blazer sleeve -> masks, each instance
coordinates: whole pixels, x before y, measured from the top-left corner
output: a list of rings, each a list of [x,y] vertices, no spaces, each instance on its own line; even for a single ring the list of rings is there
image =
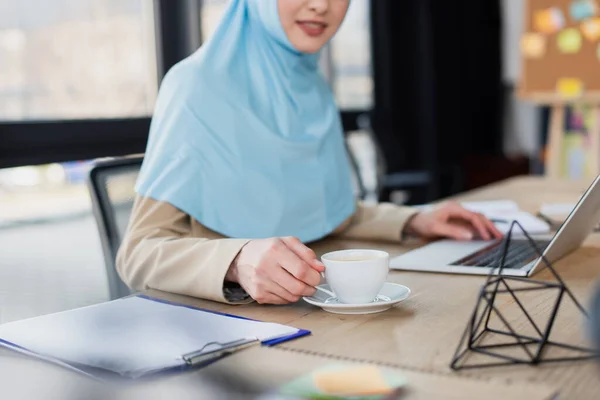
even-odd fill
[[[221,237],[204,229],[190,216],[168,203],[154,200],[148,197],[136,196],[127,232],[119,249],[116,262],[118,272],[123,281],[134,290],[154,289],[226,303],[247,303],[253,301],[238,285],[226,284],[225,277],[232,262],[248,240],[244,239],[229,239]]]
[[[332,236],[355,240],[364,240],[400,242],[403,238],[402,233],[406,225],[411,218],[420,211],[416,208],[395,205],[391,203],[382,203],[374,205],[368,205],[363,203],[359,203],[355,214],[336,230]]]

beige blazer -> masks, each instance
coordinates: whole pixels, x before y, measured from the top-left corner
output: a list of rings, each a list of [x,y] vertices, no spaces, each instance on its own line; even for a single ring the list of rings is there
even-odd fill
[[[187,214],[168,203],[156,201],[148,197],[137,196],[134,205],[126,234],[119,250],[116,262],[118,272],[123,281],[134,290],[155,289],[231,304],[246,303],[253,300],[238,286],[225,282],[225,276],[233,260],[249,239],[226,238],[207,228]],[[351,239],[366,240],[399,241],[405,224],[417,210],[385,203],[374,206],[369,206],[359,203],[356,213],[336,230],[331,236]]]

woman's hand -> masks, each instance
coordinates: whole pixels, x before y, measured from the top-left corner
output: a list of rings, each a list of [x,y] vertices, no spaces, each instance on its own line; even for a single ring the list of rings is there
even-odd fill
[[[321,272],[325,271],[325,266],[317,260],[314,252],[303,244],[299,239],[291,237],[277,238],[253,240],[246,244],[233,262],[226,277],[228,281],[237,282],[253,299],[262,304],[283,304],[297,302],[303,296],[312,296],[316,291],[315,287],[321,282]]]
[[[491,221],[481,214],[470,211],[462,207],[459,203],[453,202],[445,202],[432,210],[420,213],[415,216],[408,222],[405,230],[407,233],[414,234],[427,239],[443,237],[459,240],[471,240],[477,237],[484,240],[490,240],[496,238],[501,238],[503,235],[495,226]]]

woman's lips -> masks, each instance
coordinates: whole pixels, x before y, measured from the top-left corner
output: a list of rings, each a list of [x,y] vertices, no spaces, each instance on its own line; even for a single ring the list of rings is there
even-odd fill
[[[313,21],[298,21],[297,24],[308,36],[315,37],[322,35],[327,28],[327,24],[321,22]]]

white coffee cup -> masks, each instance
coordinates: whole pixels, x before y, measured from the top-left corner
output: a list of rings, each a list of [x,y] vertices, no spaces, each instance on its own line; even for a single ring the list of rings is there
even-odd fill
[[[389,270],[389,254],[384,251],[361,249],[343,250],[331,252],[322,256],[322,261],[326,266],[325,277],[330,287],[340,302],[350,304],[366,304],[374,301],[385,283]]]

